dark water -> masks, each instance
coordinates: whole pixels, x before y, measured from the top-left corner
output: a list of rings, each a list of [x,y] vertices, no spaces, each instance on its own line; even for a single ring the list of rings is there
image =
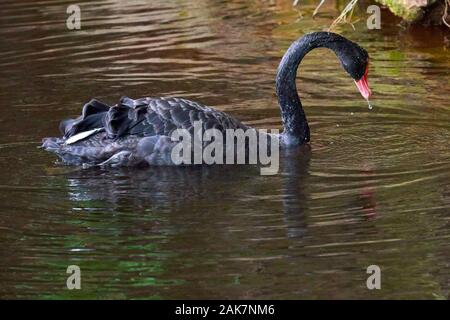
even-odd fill
[[[382,11],[382,29],[369,31],[365,28],[365,2],[354,13],[356,32],[348,24],[337,30],[366,47],[371,57],[370,83],[374,94],[370,111],[332,53],[322,49],[310,53],[299,70],[299,89],[311,123],[312,135],[311,151],[302,150],[282,156],[280,174],[260,177],[257,167],[166,168],[107,170],[71,168],[55,164],[55,157],[36,148],[42,137],[56,135],[59,119],[79,114],[82,105],[94,96],[113,105],[123,94],[134,98],[151,95],[182,96],[222,109],[256,127],[279,128],[280,120],[274,89],[275,71],[280,58],[292,40],[305,33],[325,29],[343,5],[327,1],[316,20],[310,18],[316,2],[303,3],[294,11],[290,1],[100,1],[81,3],[82,31],[66,30],[66,8],[73,1],[6,1],[0,4],[0,298],[288,298],[449,298],[450,232],[450,105],[448,101],[450,78],[450,31],[443,29],[404,28],[397,19]],[[374,263],[382,269],[382,290],[366,289],[366,268]],[[82,289],[70,291],[66,289],[67,265],[81,266]]]

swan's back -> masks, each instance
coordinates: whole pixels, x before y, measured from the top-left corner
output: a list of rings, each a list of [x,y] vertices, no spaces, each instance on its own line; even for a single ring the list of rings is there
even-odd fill
[[[171,139],[172,132],[178,129],[186,129],[192,136],[194,132],[194,123],[200,121],[203,130],[216,129],[223,132],[227,129],[247,129],[248,127],[225,113],[192,101],[180,98],[148,97],[134,100],[124,96],[117,105],[109,106],[97,100],[92,100],[83,107],[81,116],[75,119],[69,119],[61,122],[60,129],[64,135],[62,138],[46,138],[43,142],[43,148],[58,155],[66,164],[97,164],[107,161],[117,165],[135,165],[141,162],[146,162],[150,164],[171,164],[170,153],[175,143]]]

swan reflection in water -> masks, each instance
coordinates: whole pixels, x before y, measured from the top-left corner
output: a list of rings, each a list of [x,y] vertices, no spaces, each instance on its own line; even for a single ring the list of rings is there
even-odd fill
[[[84,210],[102,211],[114,213],[130,213],[134,217],[141,215],[146,216],[156,213],[162,215],[170,221],[193,222],[201,215],[207,219],[201,223],[221,223],[230,222],[231,217],[241,216],[251,216],[245,222],[261,228],[270,227],[272,219],[277,219],[286,231],[285,238],[302,238],[307,230],[307,218],[313,200],[307,187],[311,183],[310,168],[311,149],[308,144],[302,147],[282,150],[280,154],[280,169],[277,175],[269,176],[260,176],[260,167],[248,165],[194,166],[175,167],[167,166],[144,168],[109,168],[105,170],[97,168],[79,169],[63,174],[69,198],[73,207],[83,207]],[[353,218],[359,221],[366,221],[375,217],[377,205],[372,187],[370,187],[370,173],[368,178],[353,196],[344,196],[344,201],[362,209],[352,212]],[[246,228],[242,220],[233,221],[231,228]]]
[[[306,227],[304,216],[308,201],[305,190],[308,173],[310,154],[310,149],[307,145],[298,148],[283,150],[280,155],[280,168],[278,174],[271,176],[260,176],[260,167],[249,165],[193,166],[176,167],[168,166],[145,168],[109,168],[105,170],[97,168],[79,169],[67,172],[58,176],[64,178],[69,200],[73,202],[72,206],[76,207],[83,203],[83,209],[98,211],[98,205],[110,212],[133,212],[137,214],[148,214],[148,211],[162,213],[170,215],[178,213],[191,216],[196,212],[203,214],[209,213],[226,215],[230,212],[238,214],[239,212],[255,214],[255,220],[259,214],[281,214],[289,237],[302,236]]]

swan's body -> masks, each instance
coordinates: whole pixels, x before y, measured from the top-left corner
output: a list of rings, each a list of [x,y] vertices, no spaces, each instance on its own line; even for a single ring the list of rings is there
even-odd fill
[[[172,148],[178,143],[171,139],[172,133],[178,129],[185,129],[194,136],[194,122],[201,121],[203,130],[215,128],[224,134],[226,129],[239,129],[246,130],[250,128],[233,117],[225,113],[189,100],[178,98],[143,98],[135,100],[125,97],[115,106],[109,106],[96,100],[92,100],[84,106],[80,117],[63,121],[59,127],[64,136],[60,138],[44,138],[43,148],[58,155],[64,163],[73,165],[92,164],[134,166],[143,164],[156,165],[169,165],[174,164],[171,157]],[[276,88],[284,127],[284,131],[279,137],[281,147],[295,146],[307,143],[310,138],[309,127],[298,95],[295,82],[298,65],[306,54],[311,50],[318,47],[327,47],[335,52],[344,68],[354,79],[363,96],[367,98],[370,93],[367,83],[368,54],[356,44],[334,33],[318,32],[306,35],[293,43],[284,55],[279,67],[276,80]]]
[[[171,140],[171,135],[175,129],[186,129],[193,135],[194,121],[201,121],[203,130],[214,128],[223,131],[227,129],[248,129],[249,127],[225,113],[208,107],[189,100],[177,98],[156,98],[148,97],[135,100],[123,97],[117,105],[111,107],[96,100],[92,100],[83,107],[82,115],[74,120],[67,120],[61,124],[60,128],[65,136],[61,138],[45,138],[43,145],[44,149],[54,152],[68,164],[96,163],[131,166],[140,164],[161,165],[172,165],[171,150],[178,143]],[[77,137],[87,132],[86,136]]]

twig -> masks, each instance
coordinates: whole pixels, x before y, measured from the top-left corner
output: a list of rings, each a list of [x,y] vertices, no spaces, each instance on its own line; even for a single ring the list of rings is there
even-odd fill
[[[445,25],[450,28],[450,26],[447,22],[446,20],[448,15],[447,11],[448,9],[449,3],[450,5],[450,0],[444,0],[445,4],[444,15],[442,16],[442,20]]]
[[[323,4],[325,1],[326,0],[321,0],[320,2],[314,11],[312,16],[314,17],[318,12],[320,8]]]
[[[353,8],[356,4],[358,0],[350,0],[350,1],[341,13],[333,22],[329,28],[328,31],[330,31],[338,24],[343,20],[344,20],[348,12],[353,9]],[[448,1],[450,0],[446,0]]]

